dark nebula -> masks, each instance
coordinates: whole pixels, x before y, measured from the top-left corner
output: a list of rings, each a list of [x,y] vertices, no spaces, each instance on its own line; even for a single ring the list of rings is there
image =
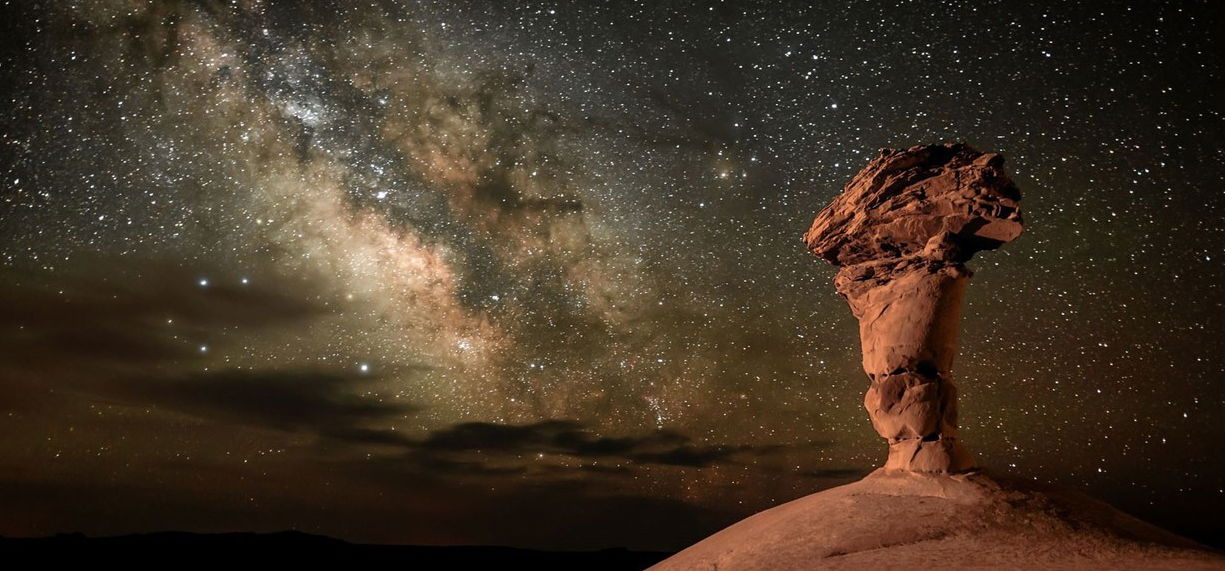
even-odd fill
[[[886,446],[869,427],[855,321],[830,284],[834,270],[811,255],[799,240],[814,216],[879,149],[957,140],[1002,155],[1023,197],[1026,233],[1012,245],[976,257],[955,373],[961,396],[961,435],[985,466],[1078,487],[1175,531],[1219,543],[1225,500],[1225,463],[1215,447],[1225,406],[1221,384],[1225,153],[1219,9],[1212,3],[864,2],[816,7],[775,2],[671,3],[207,0],[42,2],[4,1],[0,67],[0,415],[0,535],[298,529],[362,542],[511,545],[520,547],[677,549],[749,513],[860,477],[883,462]]]

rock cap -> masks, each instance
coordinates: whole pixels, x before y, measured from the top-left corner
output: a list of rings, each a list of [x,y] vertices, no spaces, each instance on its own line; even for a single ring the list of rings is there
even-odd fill
[[[816,255],[839,267],[917,255],[952,263],[963,263],[978,251],[996,248],[1015,239],[1022,231],[1019,190],[1002,170],[1004,158],[996,153],[981,153],[962,142],[915,146],[907,149],[883,149],[845,187],[842,193],[820,212],[804,238],[805,245]]]

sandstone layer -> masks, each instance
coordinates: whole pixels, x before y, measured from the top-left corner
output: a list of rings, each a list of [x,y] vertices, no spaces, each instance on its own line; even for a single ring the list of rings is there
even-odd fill
[[[756,571],[826,569],[1117,569],[1156,570],[1225,569],[1225,557],[1215,551],[1141,521],[1078,492],[1024,480],[993,477],[983,473],[945,475],[881,469],[858,482],[815,493],[756,514],[706,538],[651,568],[655,571]]]
[[[950,369],[956,352],[962,299],[971,271],[963,264],[978,251],[996,248],[1016,238],[1022,232],[1019,191],[1002,169],[1003,157],[993,153],[981,153],[963,144],[946,143],[899,150],[883,149],[816,218],[803,240],[814,254],[841,268],[835,279],[836,290],[846,298],[859,324],[864,369],[871,382],[864,400],[875,430],[890,443],[886,469],[944,473],[961,472],[976,467],[973,457],[957,438],[957,402]]]

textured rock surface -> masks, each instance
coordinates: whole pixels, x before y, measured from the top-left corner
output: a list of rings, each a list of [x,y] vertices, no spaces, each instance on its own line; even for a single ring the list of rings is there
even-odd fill
[[[707,538],[651,568],[656,571],[693,570],[916,569],[1225,569],[1225,556],[1143,522],[1080,493],[1026,481],[993,478],[981,473],[948,475],[879,470],[861,481],[816,493],[751,516]]]
[[[884,149],[848,183],[841,195],[819,213],[803,240],[814,254],[842,268],[835,277],[836,290],[845,297],[859,323],[864,368],[871,382],[864,401],[875,429],[891,444],[886,468],[926,472],[961,472],[975,467],[973,457],[957,439],[956,389],[951,378],[963,294],[971,273],[963,264],[977,251],[995,248],[1016,238],[1022,231],[1018,190],[1002,170],[1003,159],[999,154],[981,153],[963,144],[948,143],[900,150]]]
[[[753,515],[697,543],[651,568],[657,570],[961,569],[1225,569],[1225,556],[1145,523],[1078,492],[1024,480],[997,478],[973,469],[973,459],[956,441],[956,392],[949,375],[956,349],[961,300],[971,272],[962,264],[978,251],[1004,244],[1020,235],[1019,192],[1001,170],[1002,159],[959,144],[882,151],[818,217],[804,240],[815,254],[842,267],[834,282],[859,320],[864,368],[872,383],[865,399],[875,429],[891,443],[887,465],[855,483],[819,492]]]

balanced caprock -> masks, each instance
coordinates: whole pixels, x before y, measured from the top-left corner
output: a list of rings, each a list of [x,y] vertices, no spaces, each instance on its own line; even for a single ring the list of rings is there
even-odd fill
[[[969,448],[958,439],[956,388],[951,380],[964,292],[972,273],[964,264],[978,251],[1000,247],[1021,235],[1020,192],[1006,174],[1000,154],[979,152],[961,143],[883,150],[847,184],[843,192],[818,215],[803,240],[810,251],[840,268],[834,282],[859,322],[863,364],[869,383],[864,403],[876,431],[889,443],[886,464],[861,481],[816,493],[750,516],[651,568],[658,570],[765,570],[893,568],[1225,569],[1225,556],[1132,517],[1076,491],[1042,485],[1020,478],[993,476],[980,470]]]

